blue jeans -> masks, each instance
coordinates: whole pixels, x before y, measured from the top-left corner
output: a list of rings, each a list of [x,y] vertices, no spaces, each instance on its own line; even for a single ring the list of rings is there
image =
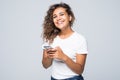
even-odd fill
[[[84,80],[82,76],[80,74],[79,76],[75,76],[70,78],[64,79],[55,79],[52,77],[51,76],[51,80]]]

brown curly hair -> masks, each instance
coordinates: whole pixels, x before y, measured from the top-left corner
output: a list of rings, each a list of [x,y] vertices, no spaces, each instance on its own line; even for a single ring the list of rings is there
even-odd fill
[[[44,19],[43,28],[43,40],[47,42],[52,43],[55,37],[60,33],[60,29],[59,29],[54,25],[53,18],[53,13],[55,9],[60,7],[65,8],[65,9],[68,14],[69,15],[73,18],[72,19],[70,22],[70,26],[72,26],[75,19],[74,15],[69,5],[65,3],[62,3],[62,2],[58,4],[54,4],[50,6],[47,12],[47,14]]]

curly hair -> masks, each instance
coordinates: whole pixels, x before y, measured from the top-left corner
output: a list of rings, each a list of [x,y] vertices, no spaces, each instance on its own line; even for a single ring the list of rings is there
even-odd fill
[[[74,15],[69,5],[65,3],[62,3],[62,2],[58,4],[54,4],[50,6],[47,12],[47,14],[44,19],[43,26],[43,40],[47,42],[52,43],[55,37],[60,33],[60,29],[59,29],[54,25],[53,18],[53,14],[54,10],[60,7],[65,8],[65,9],[68,14],[69,15],[73,18],[72,19],[70,22],[70,26],[72,26],[75,19]]]

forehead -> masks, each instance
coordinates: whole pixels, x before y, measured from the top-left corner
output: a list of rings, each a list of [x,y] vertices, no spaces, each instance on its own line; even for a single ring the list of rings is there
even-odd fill
[[[55,14],[58,14],[62,12],[65,13],[66,11],[66,9],[62,7],[60,7],[56,8],[53,12],[53,16]]]

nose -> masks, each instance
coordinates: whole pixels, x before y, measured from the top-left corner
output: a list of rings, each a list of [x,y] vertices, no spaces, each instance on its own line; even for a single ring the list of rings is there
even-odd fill
[[[57,16],[57,20],[60,20],[62,18],[59,16]]]

